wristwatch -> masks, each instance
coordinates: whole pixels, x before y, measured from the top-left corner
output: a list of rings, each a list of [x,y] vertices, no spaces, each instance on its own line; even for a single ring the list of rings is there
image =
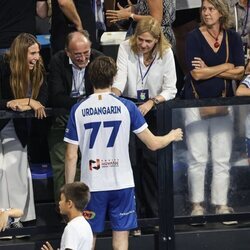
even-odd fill
[[[155,106],[159,104],[161,102],[156,98],[155,97],[150,99],[153,101],[154,105]]]

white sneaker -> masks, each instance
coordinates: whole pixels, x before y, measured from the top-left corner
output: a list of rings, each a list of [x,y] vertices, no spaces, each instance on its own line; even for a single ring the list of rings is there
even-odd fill
[[[234,213],[234,212],[233,208],[226,206],[217,206],[216,209],[216,214],[229,214]],[[234,225],[238,224],[238,221],[223,221],[222,223],[225,225]]]
[[[205,209],[201,206],[195,206],[192,211],[191,214],[191,216],[203,216],[205,211]],[[198,226],[206,224],[206,222],[201,222],[197,223],[191,223],[192,226]]]
[[[2,236],[1,238],[0,236],[0,240],[9,240],[13,239],[13,236]]]
[[[197,206],[194,208],[193,209],[191,213],[191,216],[200,216],[204,215],[204,208],[201,206]]]

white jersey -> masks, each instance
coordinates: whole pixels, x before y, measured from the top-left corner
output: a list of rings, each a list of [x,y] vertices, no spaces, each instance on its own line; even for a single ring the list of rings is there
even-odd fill
[[[93,234],[90,225],[83,216],[78,216],[70,221],[65,228],[61,239],[60,250],[70,249],[75,250],[90,250],[92,249],[93,239]]]
[[[130,132],[131,129],[134,133],[139,133],[148,127],[144,118],[134,103],[125,99],[117,97],[110,93],[102,93],[100,94],[93,94],[79,104],[73,105],[65,134],[64,141],[74,144],[79,145],[82,154],[81,167],[81,180],[88,185],[91,191],[100,191],[117,190],[125,188],[134,187],[134,183],[128,148]]]

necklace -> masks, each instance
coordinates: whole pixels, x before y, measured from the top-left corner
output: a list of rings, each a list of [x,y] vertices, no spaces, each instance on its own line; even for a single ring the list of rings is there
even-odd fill
[[[220,29],[219,32],[217,36],[215,36],[207,29],[208,34],[214,39],[215,39],[214,46],[216,48],[218,48],[220,46],[220,42],[219,44],[218,40],[220,33]]]

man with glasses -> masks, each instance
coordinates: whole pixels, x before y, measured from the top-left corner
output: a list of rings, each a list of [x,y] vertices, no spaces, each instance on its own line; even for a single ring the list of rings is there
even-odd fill
[[[56,53],[51,59],[49,67],[49,78],[48,82],[49,86],[50,101],[50,105],[55,108],[63,108],[69,111],[74,104],[93,93],[93,88],[88,76],[88,69],[89,63],[102,54],[98,51],[94,49],[91,49],[91,43],[87,31],[76,31],[69,34],[66,39],[65,49]],[[58,205],[60,188],[64,185],[64,169],[65,151],[66,147],[63,139],[68,118],[68,115],[63,115],[54,117],[48,140],[49,143],[50,157],[53,170],[54,186],[54,195],[56,204]]]

